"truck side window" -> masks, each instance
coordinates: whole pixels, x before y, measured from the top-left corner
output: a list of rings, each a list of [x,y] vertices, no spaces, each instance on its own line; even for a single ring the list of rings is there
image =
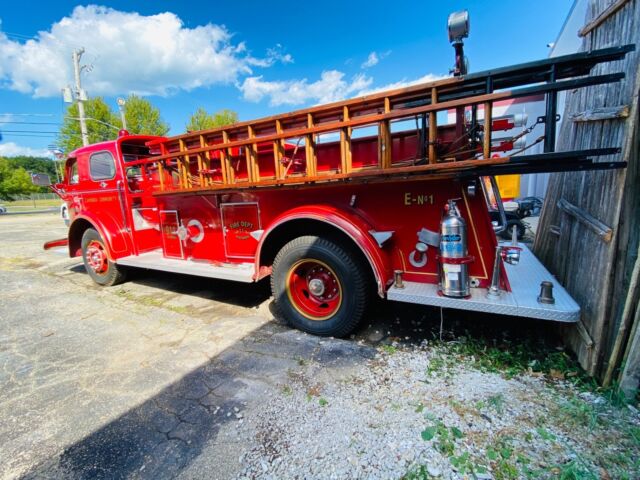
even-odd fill
[[[70,164],[68,168],[68,183],[71,184],[77,184],[79,181],[78,164],[77,159],[74,159]]]
[[[113,156],[108,152],[99,152],[92,155],[89,160],[89,167],[91,179],[95,181],[112,179],[115,175],[115,162]]]

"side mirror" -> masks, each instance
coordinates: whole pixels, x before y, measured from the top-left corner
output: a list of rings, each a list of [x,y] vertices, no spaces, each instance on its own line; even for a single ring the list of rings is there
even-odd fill
[[[48,174],[31,174],[31,180],[33,185],[44,187],[50,186],[51,184],[50,178]]]

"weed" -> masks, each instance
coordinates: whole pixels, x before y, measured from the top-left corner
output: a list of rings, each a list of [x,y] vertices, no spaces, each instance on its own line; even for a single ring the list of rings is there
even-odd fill
[[[556,376],[567,377],[576,382],[588,378],[575,361],[563,351],[559,351],[543,343],[538,343],[532,339],[518,339],[518,341],[476,338],[467,336],[460,338],[458,342],[451,344],[447,344],[453,353],[467,357],[482,371],[500,373],[509,378],[525,372],[551,375],[552,371],[557,372]]]
[[[630,399],[627,398],[624,392],[620,389],[617,381],[614,381],[610,387],[600,389],[601,393],[608,402],[612,405],[616,407],[621,407],[626,406]]]
[[[456,359],[451,356],[452,355],[447,355],[447,352],[443,352],[436,355],[429,359],[429,363],[426,372],[427,377],[435,376],[438,375],[451,376],[456,365]]]
[[[469,453],[470,452],[465,452],[458,456],[451,456],[450,459],[451,464],[458,472],[458,473],[463,475],[469,473],[475,478],[477,476],[474,474],[483,474],[487,473],[487,467],[484,465],[475,463]]]
[[[319,398],[318,402],[321,407],[323,407],[327,406],[329,402],[325,399],[321,397],[322,398]]]
[[[520,471],[516,463],[523,458],[528,463],[528,459],[520,454],[514,456],[514,451],[511,445],[509,437],[501,437],[486,451],[486,455],[492,466],[492,471],[496,480],[508,480],[520,478]]]
[[[538,427],[536,430],[540,437],[545,440],[548,441],[554,442],[556,440],[556,436],[552,433],[547,430],[543,427]]]
[[[504,409],[504,396],[501,394],[497,394],[491,396],[487,398],[487,402],[489,406],[493,408],[496,412],[497,413],[501,415],[503,413]]]
[[[445,456],[449,457],[452,466],[461,474],[471,473],[475,477],[475,473],[486,473],[487,469],[486,465],[476,462],[471,456],[469,452],[464,452],[456,456],[456,442],[464,437],[464,433],[457,427],[447,427],[443,422],[439,421],[435,424],[429,426],[420,433],[423,440],[428,441],[434,440],[436,449]],[[427,471],[422,466],[407,473],[404,478],[409,479],[413,479],[430,478]]]
[[[565,401],[562,401],[560,405],[560,410],[567,418],[568,422],[576,423],[590,428],[594,428],[598,422],[599,415],[598,412],[593,405],[575,396]]]
[[[552,469],[552,473],[555,473],[560,480],[588,480],[586,479],[598,480],[599,476],[592,471],[587,465],[577,459],[573,459],[567,463]]]
[[[415,467],[408,472],[403,476],[401,480],[428,480],[433,477],[428,473],[427,469],[424,465],[420,465]]]
[[[422,439],[426,441],[436,440],[435,445],[437,450],[444,455],[449,457],[455,454],[455,444],[456,440],[461,439],[464,435],[462,431],[456,427],[448,428],[443,422],[439,421],[435,425],[431,425],[421,432]]]
[[[282,391],[283,395],[290,396],[294,393],[293,392],[292,387],[287,384],[282,387]]]
[[[398,351],[397,347],[396,347],[392,345],[382,345],[381,348],[384,352],[390,355],[394,354]]]

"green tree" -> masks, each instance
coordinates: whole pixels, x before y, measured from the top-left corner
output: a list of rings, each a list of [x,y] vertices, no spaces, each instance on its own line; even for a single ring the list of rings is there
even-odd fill
[[[28,172],[35,173],[43,173],[48,174],[52,181],[56,180],[58,167],[55,161],[45,157],[21,156],[14,156],[6,158],[12,168],[22,168]]]
[[[38,190],[38,188],[31,183],[30,175],[22,168],[14,168],[8,159],[4,158],[0,158],[0,199],[5,200],[12,200],[14,195],[21,194],[27,194]]]
[[[213,114],[208,114],[204,108],[200,107],[191,116],[186,126],[187,131],[195,131],[209,129],[233,124],[238,121],[238,116],[236,112],[228,109],[223,109]]]
[[[111,109],[107,103],[100,97],[96,97],[84,102],[87,130],[90,144],[117,138],[117,131],[120,125],[120,119]],[[78,116],[78,108],[76,103],[72,103],[68,108],[59,134],[58,143],[64,152],[68,153],[82,145],[82,141]]]
[[[145,99],[131,94],[127,100],[124,108],[128,131],[133,134],[165,135],[169,131],[169,126],[163,120],[158,109]],[[114,112],[106,102],[100,96],[84,102],[87,130],[90,144],[117,138],[118,131],[122,126],[120,115]],[[67,153],[82,146],[77,104],[75,103],[68,107],[59,136],[58,141],[60,148]]]
[[[125,117],[128,131],[133,134],[142,134],[164,136],[169,130],[169,125],[161,119],[160,111],[147,100],[135,95],[130,95],[127,99],[124,107],[125,113]],[[120,119],[116,125],[121,126]]]

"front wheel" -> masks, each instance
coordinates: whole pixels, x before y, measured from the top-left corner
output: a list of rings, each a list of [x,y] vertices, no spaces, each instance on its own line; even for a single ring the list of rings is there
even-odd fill
[[[315,236],[304,236],[295,239],[285,245],[275,257],[271,279],[271,285],[277,314],[291,326],[315,335],[343,337],[352,332],[362,318],[370,295],[369,273],[352,251],[333,241]]]
[[[81,243],[83,261],[86,271],[95,283],[104,286],[112,286],[121,283],[125,280],[125,272],[119,268],[115,263],[109,260],[104,242],[100,235],[95,229],[89,228],[84,232]]]

